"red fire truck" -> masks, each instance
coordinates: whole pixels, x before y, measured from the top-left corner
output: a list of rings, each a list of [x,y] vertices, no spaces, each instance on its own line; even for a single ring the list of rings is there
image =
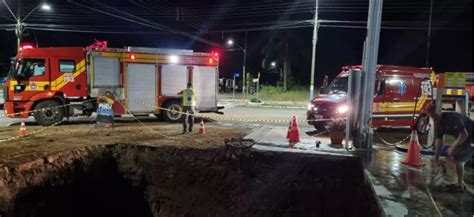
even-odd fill
[[[122,49],[100,48],[61,47],[53,48],[37,48],[30,47],[20,50],[15,60],[4,88],[4,107],[7,116],[11,118],[27,118],[32,115],[40,125],[50,125],[76,114],[90,116],[96,109],[98,103],[94,100],[100,95],[110,91],[115,97],[114,112],[116,116],[127,114],[127,109],[135,115],[143,115],[156,114],[168,121],[179,121],[182,117],[181,113],[175,111],[181,111],[179,91],[186,88],[187,82],[192,82],[197,94],[197,110],[201,112],[218,112],[217,100],[218,70],[218,52],[206,53],[198,53],[191,50],[158,49],[150,48],[130,47]],[[166,108],[171,110],[160,110]]]
[[[377,89],[374,97],[373,110],[373,127],[392,126],[412,126],[414,121],[414,116],[416,119],[417,129],[422,133],[426,133],[427,125],[429,120],[426,114],[427,109],[432,100],[432,85],[435,81],[436,77],[433,71],[429,69],[399,66],[378,65],[376,73],[376,85]],[[361,69],[361,66],[344,66],[342,71],[324,91],[318,96],[313,99],[308,106],[307,118],[310,125],[314,125],[318,129],[325,129],[330,123],[330,121],[323,121],[338,118],[342,118],[346,117],[347,113],[351,108],[347,105],[348,81],[351,69]]]

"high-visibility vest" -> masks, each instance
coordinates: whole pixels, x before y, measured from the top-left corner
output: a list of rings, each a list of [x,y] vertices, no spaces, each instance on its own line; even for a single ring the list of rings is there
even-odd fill
[[[196,94],[194,90],[190,88],[183,90],[183,106],[196,106]]]

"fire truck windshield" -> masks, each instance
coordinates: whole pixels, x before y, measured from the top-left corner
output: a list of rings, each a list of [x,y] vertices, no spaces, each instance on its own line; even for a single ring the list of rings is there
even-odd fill
[[[12,77],[25,79],[33,76],[37,76],[44,75],[45,71],[45,61],[40,59],[28,59],[24,60],[19,60],[13,63],[9,74]]]
[[[10,68],[8,72],[8,76],[6,77],[10,78],[14,76],[15,69],[16,65],[16,59],[17,58],[14,57],[10,58]]]
[[[348,77],[338,77],[333,80],[333,82],[329,85],[328,89],[328,93],[331,94],[344,94],[348,92]]]

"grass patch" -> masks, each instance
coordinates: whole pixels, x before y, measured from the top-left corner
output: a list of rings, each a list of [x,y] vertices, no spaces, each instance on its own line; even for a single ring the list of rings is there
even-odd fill
[[[282,87],[268,86],[263,86],[259,94],[259,99],[260,99],[265,102],[268,101],[284,101],[301,102],[305,102],[309,100],[309,88],[298,86],[299,87],[294,87],[289,90],[285,91]],[[256,97],[256,95],[253,96]]]

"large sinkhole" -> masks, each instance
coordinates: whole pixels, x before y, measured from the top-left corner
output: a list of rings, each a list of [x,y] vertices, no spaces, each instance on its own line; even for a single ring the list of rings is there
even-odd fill
[[[258,151],[251,149],[243,149],[230,147],[210,149],[177,148],[173,147],[114,146],[106,148],[101,153],[87,160],[76,160],[73,165],[51,174],[41,186],[36,186],[20,191],[13,202],[11,216],[22,217],[112,216],[117,217],[135,216],[174,217],[241,217],[301,217],[324,216],[332,217],[345,216],[380,216],[380,211],[373,192],[365,177],[360,159],[347,157]]]
[[[44,185],[35,187],[19,195],[16,200],[14,210],[15,216],[22,217],[82,217],[86,216],[95,217],[111,216],[122,217],[132,217],[136,216],[153,217],[141,186],[134,186],[120,173],[117,163],[111,156],[106,154],[99,159],[93,159],[90,165],[86,166],[83,162],[75,162],[72,167],[55,176],[57,180],[51,180]]]

